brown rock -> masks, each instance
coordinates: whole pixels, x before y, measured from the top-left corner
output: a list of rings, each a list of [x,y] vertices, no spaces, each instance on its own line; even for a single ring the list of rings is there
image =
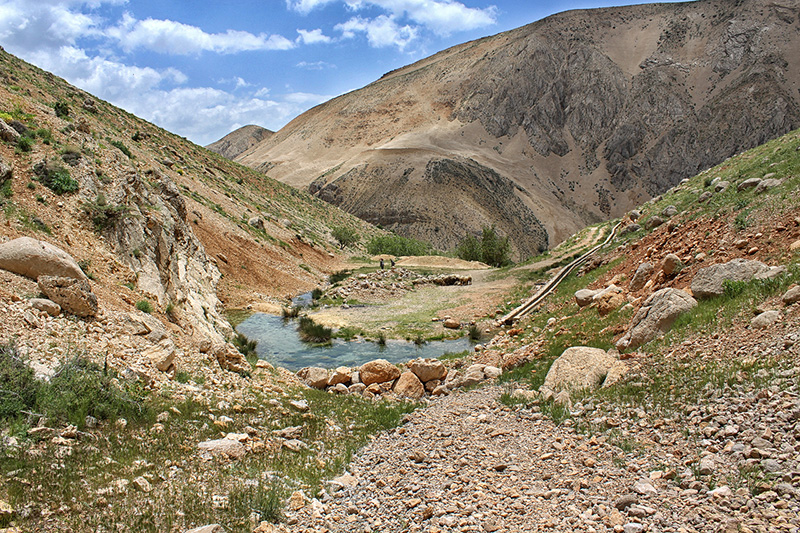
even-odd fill
[[[379,359],[363,364],[360,368],[360,380],[368,387],[373,384],[378,383],[382,383],[392,381],[398,378],[402,372],[394,365],[383,359]]]
[[[305,367],[298,371],[296,375],[306,383],[309,387],[320,389],[324,389],[328,383],[329,378],[327,369],[319,367]]]
[[[351,370],[347,367],[341,366],[337,367],[328,380],[327,384],[330,386],[334,386],[338,384],[346,384],[350,382],[352,375]]]
[[[674,254],[669,254],[662,260],[662,271],[667,278],[673,277],[675,275],[679,272],[682,266],[682,262],[678,256]]]
[[[237,348],[230,343],[216,345],[212,350],[213,354],[216,358],[221,368],[234,372],[241,373],[249,372],[251,368],[244,356]]]
[[[441,361],[434,359],[415,359],[408,364],[410,370],[418,377],[421,382],[426,383],[433,380],[441,380],[446,376],[447,371],[444,365]]]
[[[411,371],[406,371],[401,374],[395,385],[393,390],[397,395],[409,398],[414,400],[418,400],[423,396],[425,391],[422,383],[418,377]]]
[[[175,345],[170,339],[163,339],[160,343],[145,350],[142,354],[145,357],[159,370],[163,372],[167,372],[173,364],[175,353]]]
[[[200,450],[207,451],[215,455],[224,455],[231,459],[238,459],[244,456],[246,452],[246,448],[237,440],[224,438],[206,441],[198,443],[198,447]]]
[[[453,318],[447,318],[443,323],[443,327],[450,329],[460,329],[461,325],[461,323],[457,320]]]
[[[85,279],[78,279],[69,277],[42,275],[38,279],[39,288],[46,297],[57,304],[65,311],[81,317],[95,316],[99,310],[96,296],[92,293],[90,283]]]

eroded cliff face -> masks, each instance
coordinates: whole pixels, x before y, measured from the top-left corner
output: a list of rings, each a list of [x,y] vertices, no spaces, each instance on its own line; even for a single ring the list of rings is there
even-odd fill
[[[509,32],[458,46],[386,75],[361,90],[339,97],[306,113],[237,159],[299,188],[311,187],[312,192],[360,216],[386,220],[398,233],[430,238],[435,245],[448,249],[465,232],[477,232],[487,222],[506,228],[507,205],[522,202],[533,218],[522,216],[508,232],[521,256],[537,246],[528,239],[530,220],[540,220],[552,245],[587,223],[617,216],[702,169],[800,126],[800,1],[702,1],[567,12]],[[470,161],[495,173],[514,187],[474,187],[473,172],[456,172],[438,193],[452,199],[444,209],[420,182],[430,162],[439,160]],[[359,196],[366,193],[382,213],[398,211],[402,216],[376,215]],[[482,215],[465,220],[453,214],[479,204]]]

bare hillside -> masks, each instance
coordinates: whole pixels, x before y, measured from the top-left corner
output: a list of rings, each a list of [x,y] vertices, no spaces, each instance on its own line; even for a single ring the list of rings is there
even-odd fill
[[[566,12],[509,32],[464,44],[387,74],[373,84],[313,108],[236,159],[292,186],[304,189],[371,222],[449,249],[468,233],[492,223],[512,238],[518,255],[524,257],[560,241],[588,223],[617,216],[682,180],[731,156],[800,126],[799,74],[800,3],[796,1],[745,0],[738,2],[703,0],[692,2]]]
[[[206,146],[210,150],[219,154],[229,159],[233,159],[253,146],[264,140],[269,138],[274,132],[262,127],[255,125],[246,125],[230,133],[221,139]]]

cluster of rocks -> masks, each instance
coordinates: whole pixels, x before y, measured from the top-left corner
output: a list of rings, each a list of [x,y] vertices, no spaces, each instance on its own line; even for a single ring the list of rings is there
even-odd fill
[[[360,301],[368,301],[383,300],[399,297],[421,285],[454,286],[463,286],[472,284],[472,277],[454,274],[432,275],[424,275],[399,267],[393,268],[355,276],[346,280],[342,284],[327,291],[327,296],[345,300],[356,299]]]
[[[62,310],[81,317],[95,316],[98,311],[97,299],[92,291],[87,277],[75,260],[68,254],[59,248],[49,243],[28,237],[22,237],[0,244],[0,268],[29,278],[37,281],[39,289],[47,298],[35,298],[30,305],[52,316],[58,316]]]
[[[764,193],[768,190],[781,185],[783,180],[775,178],[776,173],[772,172],[767,174],[762,178],[749,178],[742,181],[736,186],[736,190],[740,192],[754,189],[756,194]],[[703,203],[709,200],[714,194],[718,194],[727,190],[732,184],[728,181],[722,180],[718,176],[710,181],[711,190],[702,192],[698,197],[698,202]]]
[[[455,369],[449,369],[438,359],[415,359],[405,364],[405,370],[383,359],[378,359],[365,363],[356,369],[339,367],[332,371],[318,367],[306,367],[297,372],[297,376],[310,387],[342,394],[356,394],[372,399],[383,397],[397,397],[418,400],[427,395],[432,396],[445,395],[456,389],[477,384],[489,379],[497,378],[502,372],[499,368],[481,364],[475,364],[468,367],[462,372]]]

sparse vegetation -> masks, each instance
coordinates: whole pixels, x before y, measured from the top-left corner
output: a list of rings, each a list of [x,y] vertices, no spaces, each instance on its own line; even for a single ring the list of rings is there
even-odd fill
[[[352,228],[343,226],[332,228],[331,233],[334,239],[336,239],[339,244],[341,249],[352,246],[360,241],[360,237],[356,231]]]
[[[151,303],[147,300],[138,300],[135,305],[136,309],[142,312],[149,314],[153,313],[153,307]]]
[[[62,195],[68,193],[73,192],[78,190],[79,186],[78,182],[70,176],[69,171],[58,163],[54,158],[37,164],[32,168],[41,183],[58,195]]]
[[[231,342],[245,357],[252,366],[255,366],[258,359],[257,349],[258,341],[249,339],[247,336],[241,333],[237,333],[231,340]]]
[[[118,149],[130,159],[133,159],[133,156],[129,149],[123,142],[115,140],[110,140],[110,144]]]
[[[333,335],[332,329],[316,323],[309,317],[303,316],[299,318],[298,325],[299,338],[305,342],[316,344],[325,344],[330,342]]]
[[[94,201],[86,202],[82,202],[82,208],[91,220],[96,231],[101,232],[107,229],[112,228],[121,220],[130,215],[130,209],[124,205],[110,205],[107,201],[105,195],[99,191]],[[136,248],[133,255],[138,258],[140,253]]]
[[[70,109],[67,103],[62,101],[58,101],[53,104],[53,106],[56,116],[60,118],[67,118],[70,114]]]

